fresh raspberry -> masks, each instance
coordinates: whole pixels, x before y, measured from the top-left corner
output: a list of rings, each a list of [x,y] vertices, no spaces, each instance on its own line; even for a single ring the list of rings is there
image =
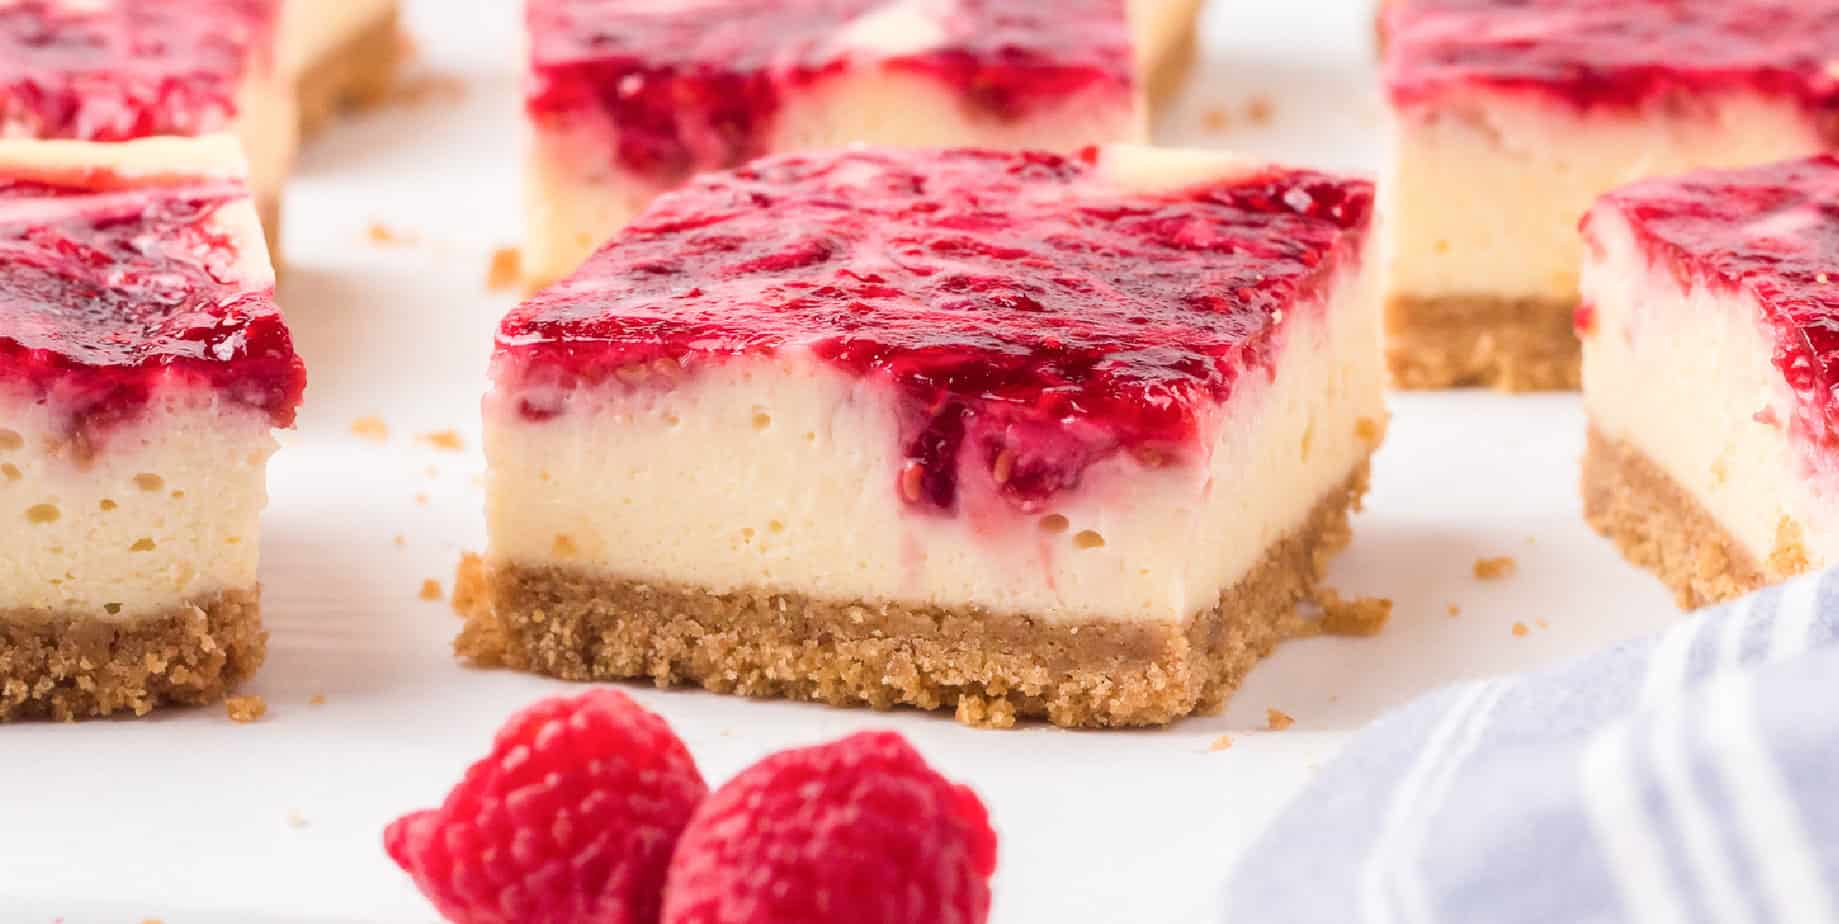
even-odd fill
[[[782,752],[752,766],[706,799],[684,833],[670,867],[664,911],[665,924],[980,924],[988,919],[997,845],[984,805],[973,791],[939,776],[897,733],[864,733],[825,746]]]
[[[673,846],[708,789],[686,747],[663,720],[614,689],[596,689],[579,696],[546,699],[519,712],[498,732],[491,754],[474,764],[439,809],[405,815],[385,829],[384,847],[449,921],[459,924],[655,924],[659,917],[663,886]]]

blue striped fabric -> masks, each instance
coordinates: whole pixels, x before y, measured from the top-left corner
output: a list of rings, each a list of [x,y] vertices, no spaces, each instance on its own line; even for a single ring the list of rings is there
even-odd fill
[[[1228,921],[1399,924],[1438,922],[1680,922],[1839,922],[1839,577],[1832,572],[1799,580],[1685,620],[1667,633],[1545,671],[1455,687],[1428,696],[1366,728],[1282,815],[1235,871],[1227,893]]]

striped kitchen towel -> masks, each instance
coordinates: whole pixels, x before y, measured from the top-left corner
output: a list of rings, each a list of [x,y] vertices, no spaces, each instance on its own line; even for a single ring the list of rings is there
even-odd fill
[[[1629,644],[1540,673],[1469,684],[1434,693],[1366,728],[1279,818],[1234,872],[1226,897],[1230,922],[1394,922],[1398,924],[1504,922],[1839,923],[1839,572],[1799,580],[1691,618],[1657,638]]]

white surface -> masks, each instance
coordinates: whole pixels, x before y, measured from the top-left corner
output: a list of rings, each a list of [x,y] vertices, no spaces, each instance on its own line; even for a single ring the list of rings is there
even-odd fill
[[[483,292],[489,251],[519,234],[515,11],[509,0],[420,0],[411,18],[432,69],[466,73],[465,100],[385,111],[336,129],[311,149],[289,199],[287,307],[312,378],[302,424],[274,461],[263,565],[272,654],[251,688],[271,705],[265,722],[234,726],[215,708],[130,722],[0,729],[0,921],[413,922],[432,920],[429,908],[380,850],[380,829],[398,813],[436,803],[511,711],[566,684],[459,667],[447,653],[457,623],[445,606],[415,599],[424,577],[448,583],[459,552],[482,539],[476,421],[491,327],[511,299]],[[1630,569],[1580,522],[1575,486],[1583,417],[1574,397],[1396,396],[1396,424],[1377,464],[1375,493],[1332,582],[1345,592],[1391,595],[1398,603],[1394,624],[1378,639],[1292,643],[1255,672],[1228,712],[1156,732],[977,731],[936,715],[850,711],[637,688],[634,694],[676,725],[716,784],[767,752],[877,726],[902,730],[945,772],[970,782],[986,797],[1003,840],[995,914],[998,923],[1209,920],[1231,860],[1348,734],[1386,708],[1448,681],[1534,666],[1653,629],[1676,617],[1658,583]],[[1369,76],[1371,21],[1361,0],[1295,0],[1282,4],[1216,0],[1209,33],[1217,38],[1165,136],[1330,166],[1373,167],[1377,110]],[[470,436],[465,456],[413,445],[413,434],[455,426]],[[379,447],[349,435],[351,420],[374,412],[392,425],[392,441]],[[1518,576],[1485,584],[1470,575],[1476,557],[1516,556]],[[416,245],[382,247],[365,238],[371,220],[422,236]],[[1250,126],[1243,110],[1258,95],[1276,104],[1270,125]],[[1297,717],[1289,732],[1259,733],[1267,706]],[[1233,128],[1203,132],[1203,112],[1229,106]],[[1234,735],[1230,750],[1208,752],[1221,733]],[[1516,620],[1535,627],[1525,639],[1510,633]]]

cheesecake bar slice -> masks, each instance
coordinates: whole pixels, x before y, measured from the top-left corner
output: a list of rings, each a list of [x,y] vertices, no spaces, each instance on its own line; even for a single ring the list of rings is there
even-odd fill
[[[1727,599],[1807,570],[1839,564],[1839,162],[1824,154],[1814,159],[1637,183],[1607,195],[1590,213],[1585,228],[1588,247],[1578,325],[1583,345],[1583,386],[1592,429],[1582,482],[1587,515],[1597,530],[1615,541],[1630,560],[1659,574],[1687,609]]]
[[[531,53],[526,108],[532,131],[525,266],[533,284],[552,282],[572,270],[655,197],[700,171],[730,168],[764,154],[837,147],[856,142],[902,146],[966,145],[1068,151],[1090,144],[1146,140],[1145,84],[1172,85],[1191,40],[1197,0],[1091,0],[794,0],[526,0]]]
[[[315,126],[340,105],[380,96],[399,58],[396,0],[13,0],[0,3],[0,137],[106,141],[233,132],[243,141],[251,166],[250,182],[259,208],[271,229],[278,217],[280,188],[292,165],[303,122]]]
[[[950,709],[969,722],[1003,725],[1025,715],[1069,726],[1154,725],[1215,707],[1290,628],[1327,555],[1343,544],[1385,421],[1375,265],[1367,250],[1371,184],[1211,154],[1118,147],[1077,154],[874,148],[768,158],[664,196],[576,274],[511,312],[499,332],[486,410],[489,552],[461,590],[474,603],[457,649],[468,657],[578,680],[641,678],[749,695]]]
[[[1839,92],[1833,69],[1839,57],[1839,1],[1823,0],[1392,0],[1385,9],[1386,73],[1393,150],[1384,195],[1390,241],[1389,362],[1395,383],[1414,388],[1485,385],[1511,390],[1576,388],[1580,349],[1571,328],[1582,255],[1575,228],[1596,197],[1631,181],[1703,168],[1746,166],[1812,155],[1835,147]]]
[[[257,586],[258,516],[266,502],[264,467],[276,444],[270,430],[291,425],[303,388],[303,372],[273,298],[273,276],[236,141],[222,137],[105,143],[0,140],[0,720],[34,717],[77,719],[215,699],[261,664],[264,651]]]

